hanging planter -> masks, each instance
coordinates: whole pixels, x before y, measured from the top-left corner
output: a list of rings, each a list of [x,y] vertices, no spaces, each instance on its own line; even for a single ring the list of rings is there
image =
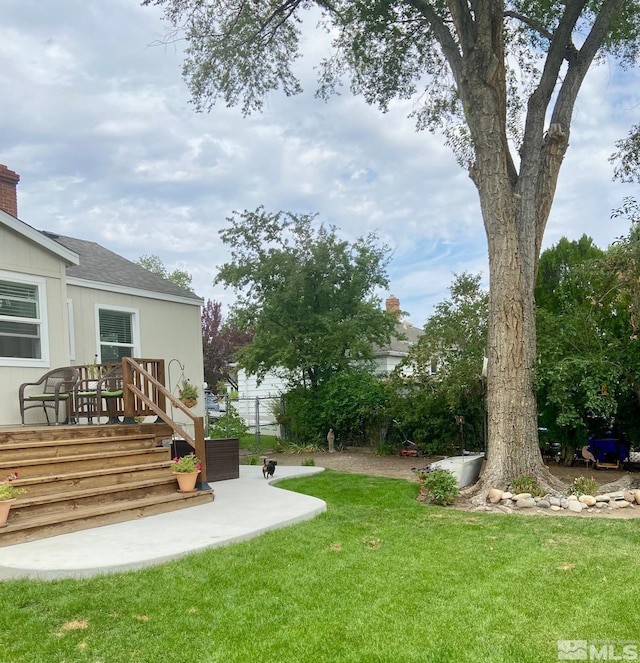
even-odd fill
[[[186,407],[191,408],[197,404],[198,390],[194,385],[187,380],[183,378],[181,386],[178,391],[178,398]]]

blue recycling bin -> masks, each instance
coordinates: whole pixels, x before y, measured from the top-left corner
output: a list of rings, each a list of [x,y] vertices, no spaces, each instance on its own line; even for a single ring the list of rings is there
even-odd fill
[[[606,438],[590,440],[588,448],[594,456],[596,460],[596,466],[600,466],[621,467],[624,462],[629,458],[630,445],[617,439],[608,437]]]

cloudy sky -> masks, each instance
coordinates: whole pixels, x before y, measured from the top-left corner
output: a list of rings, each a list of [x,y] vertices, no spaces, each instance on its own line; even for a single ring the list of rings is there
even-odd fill
[[[314,58],[304,58],[299,69],[306,92],[292,100],[274,94],[262,114],[243,118],[239,110],[216,107],[210,114],[195,113],[182,78],[180,46],[157,46],[167,28],[157,7],[140,7],[137,0],[2,0],[0,7],[0,81],[3,91],[0,109],[0,162],[19,173],[18,216],[33,227],[94,241],[130,259],[155,253],[170,270],[178,267],[191,273],[197,294],[220,301],[226,306],[233,301],[233,293],[213,284],[217,267],[228,259],[217,233],[231,212],[264,205],[268,211],[318,212],[320,221],[337,226],[349,240],[373,231],[394,250],[388,294],[396,294],[413,325],[422,326],[436,303],[445,297],[454,272],[488,272],[486,243],[475,188],[437,136],[415,132],[410,103],[395,104],[386,115],[347,94],[325,103],[314,98]],[[639,196],[638,186],[611,182],[612,168],[607,159],[632,123],[637,123],[640,106],[640,73],[621,73],[610,60],[589,74],[575,110],[571,141],[546,234],[545,247],[556,243],[563,235],[575,240],[586,232],[603,248],[628,229],[621,221],[610,221],[610,213],[628,195]],[[319,35],[310,30],[310,52],[318,56]]]

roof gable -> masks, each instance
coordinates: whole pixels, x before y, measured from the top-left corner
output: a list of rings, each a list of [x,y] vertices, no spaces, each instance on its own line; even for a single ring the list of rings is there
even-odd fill
[[[204,301],[193,292],[180,287],[133,262],[103,247],[97,243],[43,231],[44,236],[78,255],[80,260],[77,264],[67,267],[67,276],[71,284],[75,280],[95,283],[97,288],[101,284],[107,284],[131,291],[144,291],[182,300],[191,300],[190,303],[201,305]]]
[[[399,322],[396,326],[395,334],[391,338],[389,343],[383,347],[378,346],[374,348],[374,354],[381,356],[392,354],[405,355],[407,354],[411,346],[415,345],[424,332],[420,329],[406,322]],[[403,339],[397,338],[401,336],[404,337]]]
[[[69,266],[79,265],[79,255],[71,249],[60,244],[44,234],[22,221],[1,209],[0,210],[0,222],[4,225],[23,237],[27,240],[58,256]]]

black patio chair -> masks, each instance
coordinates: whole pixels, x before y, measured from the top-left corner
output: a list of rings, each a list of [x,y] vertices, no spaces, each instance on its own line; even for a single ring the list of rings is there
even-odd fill
[[[25,411],[34,408],[43,408],[47,424],[51,425],[48,409],[54,411],[56,425],[60,423],[60,404],[65,403],[65,416],[68,421],[72,410],[71,402],[74,390],[79,378],[79,370],[73,367],[64,367],[52,370],[45,374],[36,382],[21,384],[19,388],[19,401],[22,424],[25,425]]]

